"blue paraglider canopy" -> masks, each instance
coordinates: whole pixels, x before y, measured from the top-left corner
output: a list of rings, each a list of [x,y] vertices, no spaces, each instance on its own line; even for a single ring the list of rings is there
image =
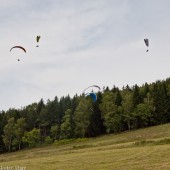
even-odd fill
[[[83,94],[85,94],[85,96],[90,96],[93,102],[96,102],[97,100],[97,95],[94,91],[93,93],[93,88],[97,88],[100,92],[100,87],[96,85],[91,85],[93,86],[90,86],[83,90]],[[88,90],[89,91],[89,89],[92,89],[91,92],[86,92]]]
[[[96,102],[97,100],[97,95],[95,93],[91,92],[87,94],[86,95],[86,96],[90,96],[93,102]]]

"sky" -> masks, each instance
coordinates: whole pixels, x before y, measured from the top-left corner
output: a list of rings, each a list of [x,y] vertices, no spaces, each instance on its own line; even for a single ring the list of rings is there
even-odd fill
[[[0,110],[7,110],[11,108],[19,109],[35,102],[39,102],[42,98],[46,103],[47,99],[52,100],[57,96],[58,98],[69,95],[72,97],[76,94],[80,95],[86,87],[94,84],[101,87],[107,86],[111,89],[114,85],[120,88],[127,85],[132,86],[136,84],[140,86],[145,83],[150,83],[168,78],[170,75],[170,0],[47,0],[0,0],[0,60]],[[24,46],[26,53],[20,49],[14,49],[10,52],[11,47],[17,45]],[[149,39],[149,52],[146,52],[147,48],[144,42],[145,37]],[[36,36],[41,35],[39,43],[39,47],[37,47]]]

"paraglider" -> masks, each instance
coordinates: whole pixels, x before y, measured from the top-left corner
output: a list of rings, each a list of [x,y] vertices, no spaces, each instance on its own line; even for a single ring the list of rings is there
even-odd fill
[[[93,92],[93,88],[97,88],[100,92],[100,87],[96,85],[91,85],[93,86],[90,86],[83,90],[83,94],[85,94],[85,96],[90,96],[93,102],[96,102],[97,101],[97,97],[96,93]],[[87,92],[88,88],[89,89],[92,88],[91,92]]]
[[[39,45],[38,44],[41,37],[42,36],[37,36],[36,38],[37,44],[36,48],[37,47],[39,47]]]
[[[149,46],[149,40],[148,39],[144,39],[145,44],[148,48]],[[150,51],[148,50],[147,48],[146,52]]]
[[[20,46],[14,46],[9,50],[12,51],[12,49],[17,48],[22,49],[26,54],[26,51],[24,47]]]
[[[24,47],[20,46],[14,46],[10,49],[10,53],[14,48],[18,48],[22,50],[26,53],[26,49]],[[17,60],[20,61],[20,59]]]

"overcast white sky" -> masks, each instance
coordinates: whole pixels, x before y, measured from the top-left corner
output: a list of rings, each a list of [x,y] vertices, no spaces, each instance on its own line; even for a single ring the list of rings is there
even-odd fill
[[[55,96],[61,97],[69,94],[71,97],[77,93],[79,96],[86,87],[95,84],[101,86],[108,86],[111,88],[115,85],[121,88],[124,84],[132,86],[136,84],[141,85],[146,82],[150,83],[158,80],[167,79],[170,75],[170,0],[0,0],[0,99],[0,110],[6,110],[13,107],[19,108],[39,101],[42,97],[46,103],[47,99],[53,100]],[[14,49],[10,53],[10,48],[15,45],[22,45],[27,51],[26,55],[22,50]],[[145,38],[149,38],[150,42],[149,53],[146,52],[146,47],[143,40]],[[37,44],[35,39],[37,35],[42,35],[39,44],[39,48],[35,48]],[[20,57],[20,62],[16,61]]]

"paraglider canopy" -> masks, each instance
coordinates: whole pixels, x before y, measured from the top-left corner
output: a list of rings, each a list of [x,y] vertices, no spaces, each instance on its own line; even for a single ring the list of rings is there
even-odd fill
[[[149,40],[148,39],[144,39],[145,44],[148,48],[149,47]],[[147,52],[150,50],[147,49],[146,53]]]
[[[86,94],[86,96],[90,96],[93,102],[96,102],[97,100],[97,95],[95,93],[91,92],[91,93]]]
[[[92,85],[83,90],[83,94],[84,93],[89,89],[90,89],[91,87],[93,92],[93,88],[98,88],[96,89],[100,90],[100,87],[96,85]]]
[[[36,39],[37,43],[38,43],[41,37],[42,36],[37,36]],[[35,47],[40,47],[38,45]]]
[[[12,51],[12,49],[17,48],[22,49],[26,54],[26,51],[24,47],[20,46],[14,46],[9,50]]]
[[[97,96],[95,92],[93,92],[93,88],[97,88],[98,90],[99,91],[100,91],[100,87],[96,85],[92,85],[83,90],[83,94],[85,94],[85,96],[90,96],[93,102],[96,102],[97,100]],[[88,92],[88,90],[90,90],[91,88],[91,92]]]

